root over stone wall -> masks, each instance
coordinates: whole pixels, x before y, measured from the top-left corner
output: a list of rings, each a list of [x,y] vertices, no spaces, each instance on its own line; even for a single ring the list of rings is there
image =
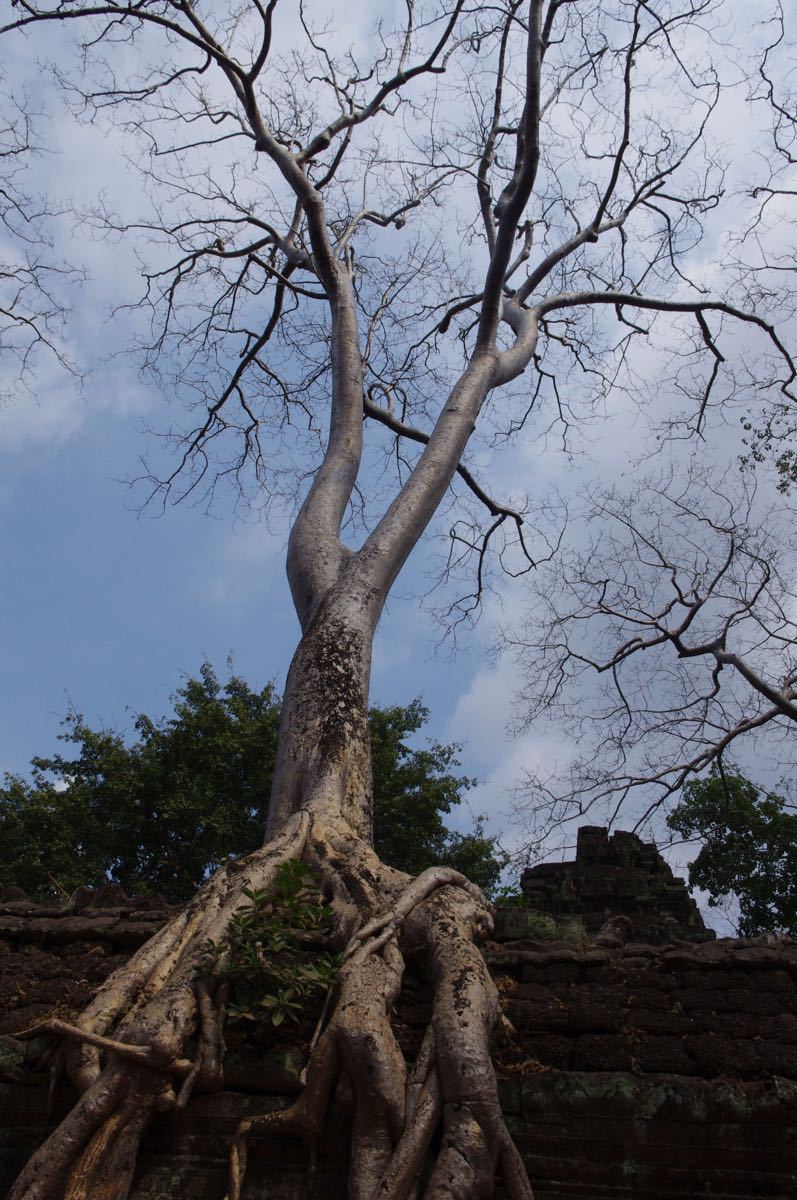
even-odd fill
[[[491,942],[484,949],[515,1034],[506,1033],[494,1047],[504,1113],[540,1200],[642,1197],[651,1200],[704,1196],[733,1200],[797,1196],[797,943],[733,941],[607,947],[536,942],[516,938]],[[165,910],[110,893],[79,896],[71,906],[44,910],[19,897],[0,906],[0,1195],[33,1149],[75,1098],[67,1086],[56,1083],[48,1116],[47,1038],[19,1043],[12,1034],[51,1014],[67,1019],[82,1007],[100,981],[165,919]],[[240,1119],[286,1103],[296,1094],[313,1015],[286,1033],[251,1036],[231,1026],[223,1092],[194,1096],[186,1110],[157,1119],[143,1142],[133,1200],[210,1200],[224,1195],[230,1140]],[[347,1096],[339,1089],[315,1176],[310,1176],[302,1143],[273,1144],[253,1138],[244,1195],[252,1200],[303,1200],[312,1195],[344,1199],[346,1182]],[[429,995],[410,973],[394,1017],[398,1041],[407,1055],[414,1053],[428,1013]]]

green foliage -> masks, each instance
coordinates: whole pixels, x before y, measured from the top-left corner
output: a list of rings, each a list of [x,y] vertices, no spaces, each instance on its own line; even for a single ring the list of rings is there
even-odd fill
[[[551,941],[556,939],[557,933],[556,923],[551,916],[534,911],[526,913],[527,925],[527,936],[533,939],[541,941]]]
[[[577,945],[583,945],[589,941],[589,938],[585,927],[582,921],[577,918],[555,922],[554,936],[551,940],[563,941]]]
[[[175,694],[173,715],[157,722],[142,714],[134,721],[135,739],[129,746],[119,733],[93,730],[75,713],[67,714],[61,739],[72,752],[34,759],[31,780],[8,775],[0,792],[0,887],[14,884],[40,898],[111,880],[131,892],[151,889],[175,904],[190,898],[207,874],[231,858],[253,851],[261,844],[277,743],[281,700],[271,684],[256,692],[236,675],[222,685],[209,664],[203,664],[198,678],[189,678]],[[501,868],[492,838],[485,837],[479,820],[470,834],[450,833],[442,821],[474,782],[456,773],[458,746],[433,743],[415,750],[406,741],[428,720],[428,710],[415,700],[409,706],[371,710],[370,719],[374,760],[376,845],[385,862],[414,874],[437,862],[454,867],[488,890],[497,882]]]
[[[532,910],[527,913],[527,936],[540,942],[559,941],[575,944],[582,944],[588,939],[583,923],[579,919],[556,921],[552,916]]]
[[[430,865],[445,865],[459,871],[490,894],[496,887],[504,864],[493,839],[485,836],[482,818],[476,818],[473,831],[464,835],[446,829],[442,816],[461,802],[465,790],[475,785],[475,780],[452,773],[459,764],[460,745],[430,742],[425,749],[412,749],[407,742],[408,737],[418,732],[429,718],[429,711],[417,698],[405,707],[374,708],[369,712],[374,783],[374,813],[375,847],[382,860],[415,876]]]
[[[525,898],[522,892],[518,890],[517,884],[505,885],[495,889],[492,896],[493,903],[499,908],[513,908],[518,907],[525,908],[526,904]]]
[[[276,747],[280,702],[271,684],[256,693],[235,676],[222,686],[207,663],[197,679],[190,678],[174,695],[174,716],[157,723],[142,714],[135,720],[136,741],[129,747],[119,734],[92,730],[78,714],[68,713],[61,740],[77,750],[76,758],[63,755],[35,759],[32,783],[11,777],[0,791],[0,842],[9,849],[0,865],[0,885],[16,884],[39,896],[54,892],[54,881],[68,893],[81,884],[95,885],[111,879],[129,891],[151,888],[175,903],[190,898],[205,875],[231,857],[250,851],[260,845]]]
[[[0,843],[4,847],[0,868],[0,886],[15,884],[39,899],[65,892],[69,893],[82,883],[98,884],[113,876],[123,847],[130,844],[126,837],[130,823],[120,815],[131,802],[129,756],[122,740],[118,735],[90,731],[78,717],[70,715],[65,722],[67,731],[61,738],[81,744],[81,752],[77,760],[62,768],[60,755],[52,759],[33,759],[32,781],[6,775],[4,788],[0,789]],[[57,775],[55,783],[48,775],[51,771]]]
[[[237,909],[221,943],[206,942],[204,956],[206,968],[218,978],[226,980],[230,988],[229,1015],[233,1018],[281,1026],[286,1020],[296,1022],[302,1017],[309,1002],[329,988],[338,969],[340,956],[327,951],[319,952],[316,945],[330,929],[331,915],[321,896],[318,882],[307,865],[298,860],[290,860],[277,868],[272,890],[242,891],[248,903]]]
[[[756,466],[760,464],[773,464],[775,469],[778,491],[785,495],[789,495],[797,480],[797,450],[795,446],[795,425],[791,406],[775,405],[758,428],[749,417],[743,421],[744,436],[743,441],[750,449],[741,459],[743,466]]]
[[[522,913],[522,933],[518,929],[512,936],[522,936],[541,942],[562,941],[579,945],[584,944],[588,939],[583,922],[577,918],[558,921],[549,915],[528,907],[524,896],[514,888],[503,886],[493,898],[497,908],[520,909]]]
[[[742,775],[714,770],[707,778],[685,784],[680,802],[667,819],[669,827],[686,838],[699,838],[704,845],[689,869],[690,884],[709,892],[709,905],[716,908],[731,895],[736,895],[740,908],[739,933],[743,936],[755,936],[763,932],[778,930],[797,936],[797,814],[788,811],[783,798],[773,793],[765,793]]]

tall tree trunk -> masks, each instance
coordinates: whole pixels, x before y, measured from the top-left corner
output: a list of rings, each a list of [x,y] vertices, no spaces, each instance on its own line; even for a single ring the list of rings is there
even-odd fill
[[[280,863],[301,857],[315,869],[331,904],[344,960],[334,990],[334,1003],[307,1064],[305,1091],[291,1108],[243,1123],[232,1148],[229,1200],[240,1200],[249,1130],[317,1139],[337,1077],[344,1072],[356,1099],[349,1190],[351,1200],[411,1200],[438,1128],[444,1133],[425,1194],[431,1200],[473,1200],[490,1195],[499,1160],[510,1200],[530,1200],[531,1190],[500,1114],[489,1050],[490,1032],[500,1013],[497,994],[476,944],[492,927],[490,910],[478,888],[454,871],[434,867],[415,880],[382,864],[373,849],[372,788],[367,712],[373,636],[392,584],[432,518],[457,468],[489,390],[522,372],[536,346],[536,315],[508,310],[500,291],[512,234],[499,238],[490,321],[484,322],[473,355],[442,406],[440,416],[409,478],[357,553],[344,546],[340,530],[358,475],[362,451],[363,381],[351,256],[331,243],[322,198],[293,155],[274,139],[255,111],[249,114],[259,145],[279,167],[306,216],[316,270],[330,306],[331,416],[324,455],[290,534],[287,569],[302,636],[287,677],[265,847],[216,873],[187,908],[104,984],[72,1029],[56,1030],[71,1041],[70,1075],[82,1094],[73,1111],[27,1164],[9,1200],[125,1200],[132,1184],[138,1141],[152,1112],[186,1104],[192,1089],[223,1085],[222,1006],[214,1006],[216,983],[206,948],[221,945],[245,889],[269,889]],[[409,951],[434,992],[433,1014],[418,1060],[408,1070],[389,1023]],[[502,305],[517,339],[513,349],[497,352],[494,335]],[[235,77],[231,83],[248,112],[251,98]]]
[[[500,1160],[512,1200],[529,1200],[531,1192],[501,1117],[489,1052],[490,1030],[500,1014],[497,994],[475,943],[491,928],[491,917],[480,891],[453,870],[435,867],[415,880],[382,864],[373,850],[371,766],[367,716],[372,637],[386,596],[385,557],[372,549],[364,555],[343,554],[337,580],[310,607],[286,686],[267,842],[261,851],[223,869],[205,884],[192,903],[106,982],[73,1027],[53,1028],[70,1043],[70,1075],[82,1093],[73,1111],[22,1171],[9,1200],[125,1200],[133,1183],[138,1142],[153,1112],[185,1104],[192,1089],[223,1086],[223,1042],[213,969],[206,961],[208,943],[220,945],[245,889],[268,889],[281,862],[302,857],[317,872],[335,915],[338,943],[345,951],[331,1010],[306,1067],[306,1088],[293,1107],[242,1123],[232,1148],[229,1200],[241,1200],[248,1133],[318,1139],[337,1077],[344,1072],[355,1098],[349,1195],[356,1200],[410,1200],[425,1169],[429,1200],[469,1200],[488,1195]],[[409,952],[434,991],[433,1015],[417,1062],[406,1065],[389,1023]],[[424,1167],[439,1125],[445,1133],[436,1166]]]
[[[374,620],[367,603],[351,593],[346,571],[315,611],[291,662],[284,694],[266,837],[266,841],[280,832],[289,817],[302,810],[319,814],[337,810],[359,837],[372,843],[372,800],[373,792],[368,724],[368,700]]]
[[[497,994],[475,943],[491,929],[491,914],[479,890],[456,872],[435,867],[414,880],[382,864],[373,849],[371,768],[367,713],[373,635],[392,583],[432,516],[458,464],[484,398],[501,374],[496,353],[479,350],[458,381],[410,479],[359,551],[348,550],[339,532],[359,466],[362,432],[362,382],[351,281],[346,263],[329,268],[333,305],[333,408],[327,452],[290,535],[288,571],[302,633],[286,683],[266,842],[262,850],[217,872],[187,908],[105,983],[73,1028],[56,1030],[71,1042],[70,1075],[82,1094],[73,1111],[22,1171],[9,1200],[125,1200],[133,1183],[138,1143],[152,1112],[186,1104],[192,1089],[223,1086],[222,1010],[213,1005],[217,982],[207,961],[207,945],[221,945],[245,889],[269,889],[280,863],[301,857],[316,870],[335,915],[338,943],[346,949],[330,1015],[308,1062],[306,1089],[292,1108],[243,1123],[232,1150],[229,1200],[240,1200],[248,1131],[318,1138],[337,1076],[344,1071],[355,1094],[354,1128],[349,1193],[353,1200],[410,1200],[440,1123],[445,1136],[425,1194],[431,1200],[469,1200],[490,1195],[497,1164],[501,1161],[510,1200],[529,1200],[531,1190],[501,1117],[489,1052],[490,1032],[500,1013]],[[420,1056],[408,1073],[389,1020],[400,987],[408,951],[434,991],[433,1015]]]

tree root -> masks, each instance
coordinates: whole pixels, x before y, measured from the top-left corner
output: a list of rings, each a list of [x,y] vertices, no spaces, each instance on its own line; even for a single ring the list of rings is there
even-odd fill
[[[430,1200],[462,1200],[491,1195],[499,1160],[510,1200],[534,1200],[525,1170],[502,1118],[489,1051],[489,1034],[500,1013],[496,990],[473,939],[491,922],[481,892],[455,871],[435,867],[407,884],[384,910],[368,920],[352,935],[345,950],[331,1017],[322,1032],[314,1037],[304,1092],[290,1108],[244,1121],[238,1128],[231,1151],[227,1200],[241,1200],[249,1137],[297,1136],[309,1143],[312,1151],[321,1133],[337,1076],[344,1070],[353,1085],[355,1100],[349,1185],[349,1200],[414,1200],[435,1131],[443,1119],[443,1144],[423,1195]],[[398,994],[403,967],[402,949],[424,957],[425,973],[435,988],[432,1019],[408,1079],[390,1025],[390,1009]]]
[[[22,1172],[8,1200],[125,1200],[130,1191],[139,1141],[153,1111],[185,1106],[195,1086],[207,1090],[222,1087],[224,993],[202,963],[209,939],[219,945],[232,915],[241,902],[241,888],[267,888],[277,866],[289,858],[303,856],[319,875],[336,915],[344,959],[313,1038],[301,1096],[285,1110],[253,1117],[239,1126],[231,1149],[228,1199],[241,1200],[249,1137],[296,1136],[306,1141],[313,1161],[335,1087],[344,1079],[353,1094],[353,1122],[349,1200],[474,1200],[492,1195],[495,1174],[500,1164],[509,1200],[533,1200],[524,1167],[502,1120],[489,1050],[490,1033],[500,1014],[497,994],[476,943],[491,926],[491,914],[479,890],[455,871],[435,867],[413,880],[385,866],[345,822],[303,813],[290,820],[282,837],[256,854],[217,873],[192,904],[106,983],[74,1025],[54,1020],[40,1027],[68,1042],[72,1078],[83,1091],[74,1108]],[[433,988],[432,1017],[415,1062],[409,1072],[390,1024],[408,957]],[[443,1130],[434,1164],[429,1155],[439,1129]],[[185,1047],[196,1034],[196,1050],[190,1058]]]
[[[174,1099],[174,1108],[184,1108],[196,1083],[200,1083],[204,1092],[223,1088],[223,1061],[224,1051],[223,1028],[226,985],[220,986],[212,997],[207,981],[199,979],[194,986],[200,1030],[198,1053],[194,1061],[178,1058],[166,1061],[156,1048],[128,1044],[93,1033],[58,1019],[50,1019],[17,1034],[17,1038],[24,1039],[47,1033],[109,1052],[116,1057],[183,1079],[180,1091]],[[168,1093],[163,1094],[159,1107],[169,1107]]]
[[[29,1160],[8,1196],[13,1200],[125,1200],[131,1186],[139,1140],[153,1112],[185,1104],[195,1084],[221,1085],[221,1014],[200,977],[208,942],[220,943],[235,911],[241,904],[242,890],[268,887],[279,864],[302,855],[310,823],[307,815],[301,812],[287,822],[283,834],[261,850],[222,869],[201,888],[195,899],[107,980],[74,1024],[63,1028],[52,1022],[53,1030],[74,1044],[67,1053],[67,1071],[82,1095],[66,1118]],[[185,1057],[184,1049],[199,1026],[199,1047],[193,1063]],[[179,1094],[175,1094],[169,1078],[184,1078]]]
[[[199,1084],[204,1092],[221,1090],[224,1086],[223,1063],[225,1048],[223,1029],[227,990],[227,984],[220,985],[212,994],[207,981],[201,978],[195,985],[199,1026],[199,1044],[196,1057],[175,1099],[175,1107],[181,1109],[186,1106],[195,1085]]]
[[[58,1019],[49,1019],[14,1035],[21,1040],[46,1034],[50,1034],[106,1051],[140,1065],[151,1067],[181,1076],[187,1075],[193,1067],[189,1060],[178,1059],[165,1062],[152,1048],[127,1044],[80,1028]]]
[[[483,904],[483,896],[480,890],[465,877],[453,869],[444,867],[432,867],[423,872],[411,882],[398,898],[393,906],[364,924],[352,937],[344,953],[344,961],[358,954],[367,955],[380,950],[399,930],[413,909],[440,887],[452,885],[463,889],[478,902]]]
[[[64,1194],[64,1200],[126,1200],[134,1173],[140,1139],[149,1120],[156,1099],[148,1080],[142,1079],[133,1081],[122,1102],[103,1123],[95,1133],[69,1173]]]

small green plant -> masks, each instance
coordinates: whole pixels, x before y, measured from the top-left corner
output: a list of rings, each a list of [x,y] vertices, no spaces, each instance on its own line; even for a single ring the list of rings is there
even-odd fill
[[[557,924],[552,917],[534,910],[529,910],[526,915],[526,928],[528,937],[543,942],[558,940],[559,936]]]
[[[527,902],[522,892],[518,890],[517,885],[504,885],[494,890],[491,898],[494,905],[499,908],[525,907]]]
[[[235,1019],[269,1023],[276,1028],[288,1020],[298,1023],[313,997],[329,988],[339,968],[339,954],[317,949],[331,929],[331,912],[321,896],[318,880],[308,866],[299,860],[288,860],[277,869],[272,889],[242,890],[247,902],[235,911],[224,938],[217,944],[210,941],[205,946],[205,961],[212,960],[211,974],[227,982],[230,988],[229,1015]]]

